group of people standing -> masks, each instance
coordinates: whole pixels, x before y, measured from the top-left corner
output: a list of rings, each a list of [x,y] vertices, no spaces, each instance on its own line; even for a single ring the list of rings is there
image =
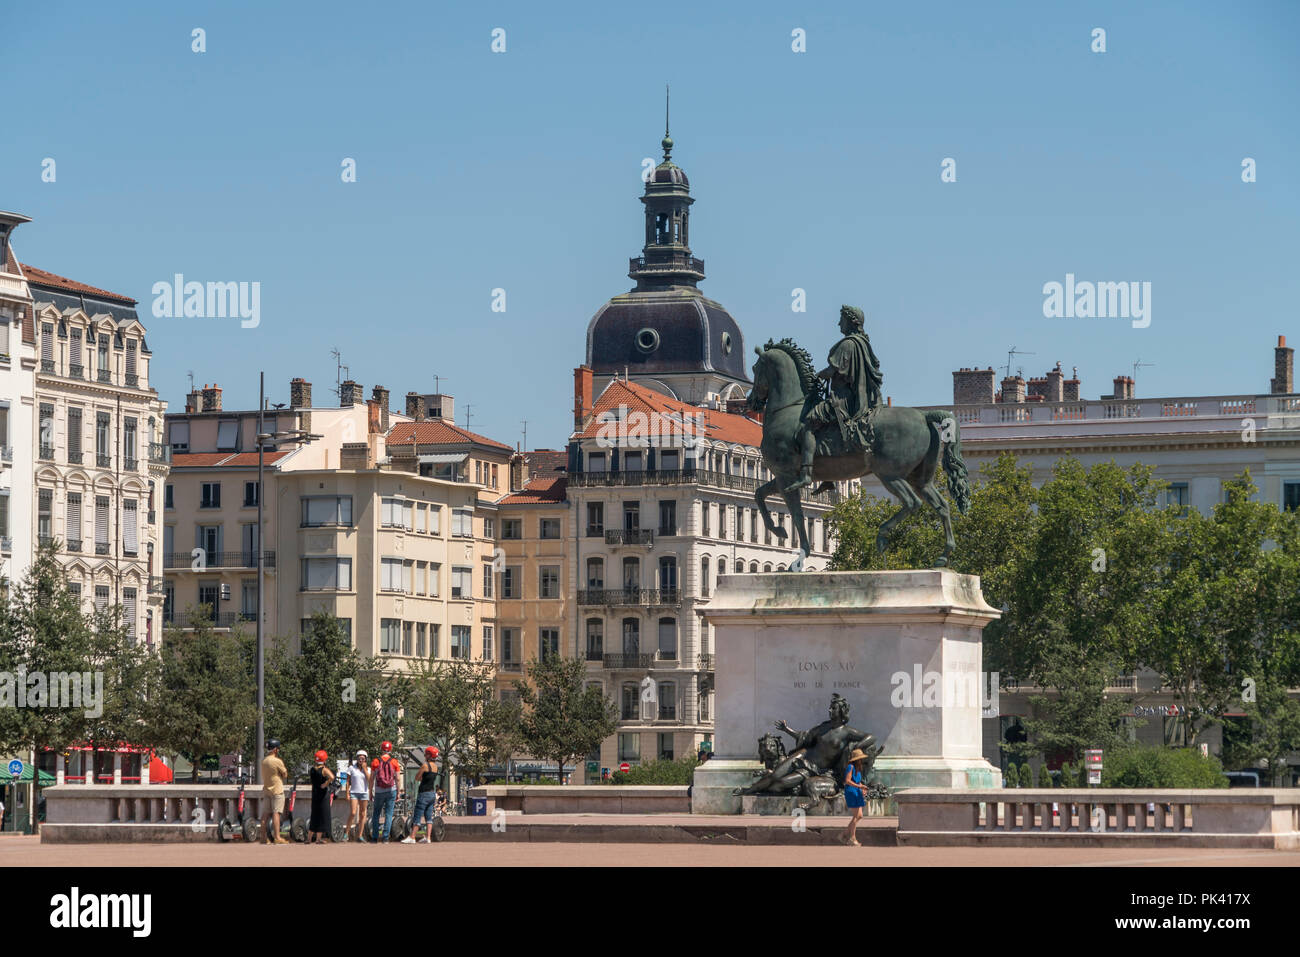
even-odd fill
[[[344,770],[337,776],[328,765],[328,752],[318,749],[310,772],[311,790],[311,809],[307,843],[332,842],[332,819],[331,796],[337,787],[349,799],[349,813],[345,829],[345,840],[366,843],[388,843],[398,795],[403,790],[402,763],[394,756],[392,742],[383,741],[378,758],[371,760],[366,749],[359,749]],[[445,798],[437,783],[439,749],[430,745],[424,752],[424,760],[419,769],[418,788],[410,834],[401,843],[430,843],[432,839],[433,817],[445,813]],[[280,818],[284,808],[284,788],[288,775],[287,768],[279,755],[280,741],[269,739],[261,776],[265,798],[263,824],[266,844],[291,843],[280,835]],[[422,837],[415,837],[422,823],[426,828]]]

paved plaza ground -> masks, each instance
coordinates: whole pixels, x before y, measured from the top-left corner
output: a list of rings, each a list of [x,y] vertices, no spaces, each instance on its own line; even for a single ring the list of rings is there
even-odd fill
[[[1300,851],[1152,848],[973,848],[798,846],[744,846],[680,844],[449,842],[430,845],[248,845],[244,844],[42,845],[33,836],[0,837],[0,868],[31,866],[167,866],[190,867],[239,866],[337,866],[364,864],[387,866],[786,866],[890,866],[913,867],[956,866],[1125,867],[1160,866],[1217,867],[1300,867]]]

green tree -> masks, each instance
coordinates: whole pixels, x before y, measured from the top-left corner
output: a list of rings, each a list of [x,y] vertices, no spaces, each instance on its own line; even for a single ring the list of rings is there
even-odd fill
[[[535,757],[556,761],[562,782],[564,765],[568,762],[580,760],[599,747],[604,739],[615,732],[617,725],[615,705],[596,687],[584,688],[586,665],[584,660],[564,658],[554,653],[528,663],[527,679],[514,682],[522,707],[520,735],[524,750]]]
[[[266,643],[266,734],[282,740],[281,756],[292,774],[305,765],[318,748],[340,757],[366,744],[372,749],[380,739],[400,740],[402,730],[401,705],[409,688],[405,681],[385,674],[386,661],[359,655],[335,616],[322,612],[316,614],[302,636],[298,653],[294,653],[292,639],[280,638]]]
[[[81,598],[68,590],[65,573],[56,557],[58,543],[41,547],[23,580],[14,585],[0,620],[0,658],[16,678],[20,672],[27,676],[25,708],[6,699],[18,690],[15,684],[0,684],[0,711],[13,711],[2,727],[13,748],[32,751],[39,755],[47,750],[60,751],[85,743],[114,745],[138,737],[141,702],[149,664],[147,650],[128,639],[118,607],[92,615],[83,612]],[[59,696],[74,687],[59,680],[59,676],[79,675],[80,703],[54,701],[54,685],[59,685]],[[34,802],[31,810],[33,832],[36,826]]]
[[[1016,763],[1012,762],[1008,764],[1006,772],[1004,776],[1004,787],[1011,788],[1019,787],[1020,783],[1019,767]]]
[[[191,781],[197,781],[200,762],[206,756],[239,751],[256,721],[256,688],[246,660],[246,643],[237,635],[213,630],[210,616],[201,611],[190,614],[188,630],[167,630],[160,649],[160,672],[148,710],[151,745],[160,750],[184,756],[192,765]]]
[[[1040,788],[1049,788],[1053,787],[1053,781],[1051,773],[1045,760],[1039,766],[1037,786]]]
[[[1020,766],[1019,783],[1019,787],[1029,789],[1034,786],[1031,766],[1027,761]]]
[[[472,786],[480,783],[490,767],[505,760],[518,744],[520,719],[518,704],[499,700],[495,693],[495,666],[492,662],[457,659],[441,662],[430,659],[417,665],[412,676],[412,686],[407,705],[414,733],[429,735],[441,749],[440,762],[444,783],[451,764]]]

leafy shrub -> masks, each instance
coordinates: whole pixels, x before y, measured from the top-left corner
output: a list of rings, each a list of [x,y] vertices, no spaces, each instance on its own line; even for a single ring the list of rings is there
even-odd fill
[[[1025,762],[1020,766],[1019,781],[1019,787],[1027,789],[1033,789],[1033,784],[1032,769],[1029,763]]]
[[[611,784],[616,785],[691,785],[694,770],[700,763],[694,755],[675,760],[661,760],[649,762],[635,766],[626,774],[616,771],[611,776]]]
[[[1041,789],[1049,788],[1053,788],[1053,781],[1051,773],[1045,760],[1040,766],[1039,770],[1037,786]]]
[[[1004,776],[1004,787],[1011,788],[1018,787],[1020,782],[1018,765],[1013,762],[1008,764],[1006,772]]]
[[[1178,788],[1199,789],[1228,787],[1228,780],[1223,776],[1221,762],[1215,756],[1203,757],[1197,749],[1176,749],[1158,746],[1135,746],[1105,754],[1101,786],[1113,788]]]

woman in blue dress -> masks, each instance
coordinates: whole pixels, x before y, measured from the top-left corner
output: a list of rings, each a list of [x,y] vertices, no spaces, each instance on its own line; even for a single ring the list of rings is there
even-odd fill
[[[851,810],[851,817],[843,842],[851,846],[860,846],[860,842],[856,839],[856,830],[865,806],[865,795],[863,785],[863,768],[869,758],[861,749],[855,749],[850,755],[842,784],[847,808]]]

